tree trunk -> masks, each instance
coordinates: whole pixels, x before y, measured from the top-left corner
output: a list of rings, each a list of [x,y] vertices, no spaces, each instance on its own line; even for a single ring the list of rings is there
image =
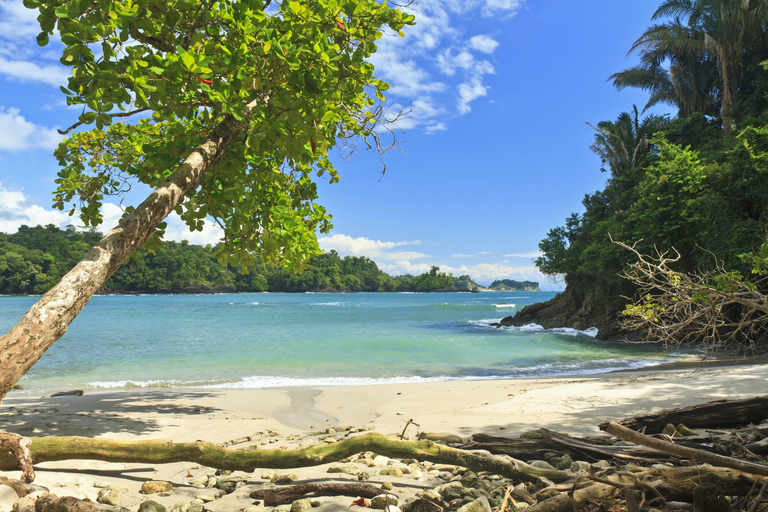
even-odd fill
[[[723,88],[721,106],[721,117],[725,133],[731,132],[733,121],[733,101],[731,84],[730,63],[726,50],[721,45],[720,54]]]
[[[8,333],[0,338],[0,401],[54,342],[64,335],[69,325],[101,286],[126,260],[130,255],[153,235],[157,226],[181,203],[185,195],[199,186],[203,177],[222,156],[235,138],[247,129],[248,121],[237,121],[228,115],[211,133],[209,137],[188,155],[174,173],[151,193],[149,197],[87,253],[83,259],[53,288],[40,298]],[[247,112],[257,102],[253,102],[246,107]]]
[[[177,443],[154,440],[128,442],[76,437],[50,437],[32,438],[31,449],[33,463],[77,459],[85,459],[129,463],[153,463],[192,462],[215,468],[251,472],[258,468],[283,469],[314,466],[337,461],[358,453],[368,451],[394,458],[411,458],[467,467],[476,471],[485,471],[520,480],[534,481],[541,476],[557,482],[566,480],[572,476],[571,472],[537,468],[515,459],[508,461],[498,457],[477,454],[428,441],[418,442],[398,441],[376,433],[372,433],[329,444],[298,450],[263,450],[251,451],[229,450],[210,443]],[[16,459],[0,451],[0,469],[12,469],[16,467]]]
[[[265,506],[272,506],[297,500],[306,495],[311,493],[315,496],[347,496],[367,498],[372,498],[378,495],[387,494],[397,497],[395,494],[369,483],[353,482],[315,482],[311,483],[255,490],[249,494],[250,498],[257,500],[263,500]]]

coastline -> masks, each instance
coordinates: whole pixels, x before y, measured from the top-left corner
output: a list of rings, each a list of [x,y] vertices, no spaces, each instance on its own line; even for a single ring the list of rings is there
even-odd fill
[[[736,399],[765,394],[768,364],[716,364],[694,371],[680,363],[670,367],[570,377],[504,380],[470,380],[338,387],[266,389],[253,390],[197,388],[133,388],[102,390],[86,389],[83,396],[50,397],[11,392],[0,405],[0,429],[28,436],[58,436],[69,435],[120,440],[168,439],[178,442],[202,441],[220,443],[241,439],[233,448],[278,449],[293,448],[330,441],[334,435],[317,435],[329,429],[364,428],[391,436],[405,432],[412,441],[420,431],[453,434],[466,439],[477,433],[511,437],[543,427],[574,435],[597,435],[597,424],[672,407],[682,407],[719,399]],[[68,495],[94,500],[105,484],[119,490],[123,505],[133,509],[149,498],[169,508],[180,502],[189,502],[204,490],[191,487],[186,474],[203,475],[207,469],[188,463],[152,464],[130,464],[80,460],[36,464],[37,482],[60,496]],[[242,489],[204,506],[212,512],[240,511],[253,504],[246,492],[264,484],[262,475],[271,471],[260,469],[243,477],[249,481]],[[436,486],[426,475],[423,480],[383,477],[372,471],[371,483],[392,482],[402,501],[423,487]],[[327,473],[328,465],[292,470],[301,482],[355,477]],[[175,486],[174,492],[146,496],[138,492],[145,480],[168,480]],[[350,498],[328,498],[320,510],[348,509]],[[18,479],[19,471],[7,471],[2,475]],[[0,499],[0,511],[10,510],[10,504]]]

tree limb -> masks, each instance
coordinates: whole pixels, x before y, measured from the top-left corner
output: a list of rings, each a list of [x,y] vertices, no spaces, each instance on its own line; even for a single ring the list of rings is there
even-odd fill
[[[264,500],[264,506],[271,506],[295,500],[311,492],[318,496],[345,496],[371,498],[383,494],[396,495],[372,484],[357,482],[324,482],[322,483],[311,483],[256,490],[250,493],[251,499]]]

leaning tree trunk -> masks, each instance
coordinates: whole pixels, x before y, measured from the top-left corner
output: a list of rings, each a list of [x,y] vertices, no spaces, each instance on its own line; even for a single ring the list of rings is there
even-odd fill
[[[36,302],[19,322],[5,335],[0,338],[0,401],[54,342],[64,335],[69,325],[101,286],[127,259],[130,255],[153,235],[157,226],[181,203],[185,195],[199,186],[203,177],[224,154],[233,140],[247,129],[247,121],[238,121],[227,115],[204,141],[187,156],[174,173],[152,192],[149,197],[87,253],[84,258],[51,289]],[[249,112],[255,101],[245,108]]]

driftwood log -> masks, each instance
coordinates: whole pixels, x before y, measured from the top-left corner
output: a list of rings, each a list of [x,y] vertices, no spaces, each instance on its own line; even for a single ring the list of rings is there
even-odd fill
[[[0,451],[8,452],[12,455],[16,462],[16,466],[22,470],[21,479],[25,482],[29,483],[34,481],[35,475],[33,468],[33,461],[30,450],[31,442],[29,438],[10,433],[0,432]]]
[[[328,482],[326,483],[311,483],[255,490],[249,494],[251,498],[257,500],[263,500],[265,506],[272,506],[283,503],[296,500],[307,494],[311,493],[317,496],[346,496],[368,498],[372,498],[378,495],[385,494],[397,497],[397,495],[372,484],[355,482]]]
[[[368,451],[393,458],[410,458],[467,467],[475,471],[487,471],[517,480],[535,481],[542,476],[556,482],[564,481],[573,476],[571,472],[537,468],[516,459],[508,460],[449,447],[428,441],[414,442],[395,440],[376,432],[329,444],[311,447],[301,450],[263,450],[251,451],[226,449],[212,443],[175,443],[168,441],[118,441],[77,437],[49,437],[31,438],[31,455],[34,463],[78,459],[90,459],[110,462],[145,463],[192,462],[214,468],[246,471],[250,472],[257,468],[283,469],[314,466],[338,461],[355,454]],[[16,469],[17,459],[5,453],[0,453],[0,469]]]
[[[677,456],[698,462],[706,463],[723,468],[731,468],[747,473],[764,476],[768,476],[768,465],[754,463],[730,457],[723,456],[700,450],[678,445],[674,443],[644,435],[627,428],[615,422],[610,422],[605,431],[625,440]]]
[[[36,512],[104,512],[102,508],[89,500],[84,500],[68,496],[64,497],[58,497],[50,493],[46,493],[39,497],[35,503],[35,508]]]
[[[733,401],[719,400],[684,408],[663,410],[655,413],[638,416],[622,420],[617,423],[633,430],[641,430],[645,427],[645,432],[650,434],[661,433],[668,424],[677,425],[681,423],[690,428],[726,428],[743,426],[751,423],[758,424],[768,418],[768,396],[759,396],[753,398]],[[606,430],[608,422],[599,424],[600,430]]]

